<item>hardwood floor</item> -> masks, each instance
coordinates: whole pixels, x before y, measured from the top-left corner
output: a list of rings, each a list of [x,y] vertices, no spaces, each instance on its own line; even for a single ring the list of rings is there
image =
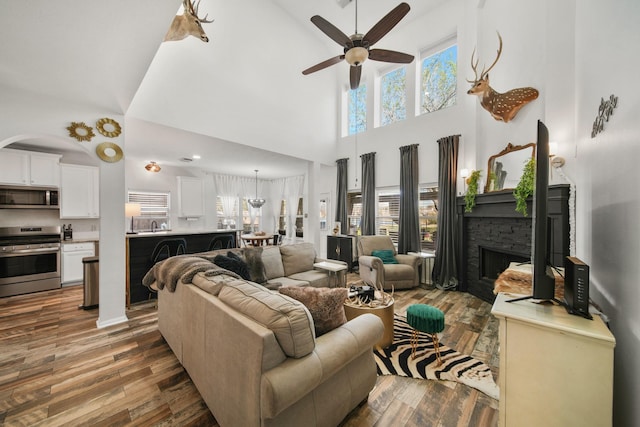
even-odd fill
[[[218,426],[188,376],[164,341],[157,328],[157,313],[153,302],[133,306],[127,313],[129,322],[101,329],[96,329],[97,311],[77,309],[82,300],[82,286],[75,286],[52,291],[0,299],[0,426],[71,426],[80,425],[103,426],[145,425]],[[393,376],[384,376],[379,379],[366,404],[353,411],[343,422],[342,426],[497,426],[497,402],[472,388],[459,384],[405,378]],[[416,288],[408,291],[396,292],[396,312],[403,313],[408,305],[420,302],[437,306],[445,312],[446,325],[441,342],[463,353],[470,354],[488,363],[497,379],[497,320],[490,315],[490,305],[468,294]]]

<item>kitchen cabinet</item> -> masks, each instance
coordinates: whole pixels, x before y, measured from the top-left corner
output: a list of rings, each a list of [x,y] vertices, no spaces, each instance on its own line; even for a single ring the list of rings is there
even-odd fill
[[[55,154],[31,152],[23,150],[3,149],[0,152],[0,183],[18,185],[47,186],[58,187],[60,183],[59,161],[62,156]]]
[[[204,215],[204,184],[203,179],[192,177],[177,176],[178,192],[178,217],[199,217]]]
[[[83,258],[90,257],[95,255],[95,246],[93,242],[83,242],[79,243],[62,243],[62,284],[74,283],[83,281]]]
[[[60,164],[60,171],[61,182],[60,187],[60,219],[77,218],[99,218],[99,171],[98,167],[80,165]]]

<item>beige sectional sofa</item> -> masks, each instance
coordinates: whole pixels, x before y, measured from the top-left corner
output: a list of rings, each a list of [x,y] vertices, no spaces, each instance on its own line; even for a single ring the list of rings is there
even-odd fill
[[[377,374],[372,349],[383,333],[383,325],[379,318],[370,314],[360,316],[317,338],[310,313],[300,302],[257,284],[222,273],[211,277],[211,271],[197,273],[189,284],[179,283],[173,293],[166,287],[158,291],[158,322],[160,331],[188,373],[216,419],[223,426],[335,426],[353,409],[368,396],[375,384]]]

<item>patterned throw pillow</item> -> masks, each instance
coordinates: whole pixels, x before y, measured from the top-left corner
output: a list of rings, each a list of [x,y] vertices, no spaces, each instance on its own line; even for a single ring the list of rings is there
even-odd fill
[[[299,301],[307,307],[313,319],[316,333],[316,338],[338,327],[347,322],[343,305],[347,297],[348,292],[346,288],[322,288],[306,287],[288,286],[279,288],[280,293],[286,295]]]
[[[382,260],[383,264],[398,264],[398,262],[396,258],[395,258],[392,250],[372,250],[371,255],[379,258]]]

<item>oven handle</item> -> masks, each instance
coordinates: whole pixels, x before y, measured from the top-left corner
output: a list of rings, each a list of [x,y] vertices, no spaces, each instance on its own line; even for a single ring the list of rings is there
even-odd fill
[[[36,248],[32,249],[27,249],[15,250],[11,252],[5,253],[0,253],[0,258],[2,257],[19,256],[21,255],[36,254],[57,253],[61,250],[58,248]]]

